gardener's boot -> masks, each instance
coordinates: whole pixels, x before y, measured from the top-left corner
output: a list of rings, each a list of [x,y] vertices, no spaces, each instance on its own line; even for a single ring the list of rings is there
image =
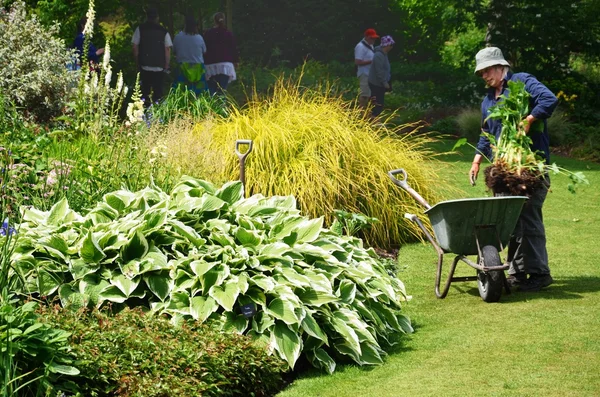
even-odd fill
[[[526,283],[527,281],[527,274],[525,273],[514,273],[516,274],[511,274],[507,277],[506,281],[511,289],[513,289],[517,287]]]
[[[550,274],[531,274],[529,278],[526,283],[520,285],[519,290],[526,292],[537,292],[553,283],[553,279]]]

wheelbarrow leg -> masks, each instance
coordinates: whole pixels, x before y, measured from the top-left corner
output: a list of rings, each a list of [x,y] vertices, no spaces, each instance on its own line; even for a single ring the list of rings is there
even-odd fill
[[[441,276],[442,278],[443,261],[444,251],[435,240],[424,225],[416,215],[407,213],[404,217],[416,223],[423,232],[438,254],[438,259],[435,286],[435,294],[439,299],[443,299],[447,295],[457,264],[460,259],[460,256],[456,257],[450,269],[450,272],[446,281],[443,291],[440,292]]]
[[[441,299],[445,298],[449,290],[454,274],[457,264],[461,257],[459,256],[455,257],[449,271],[449,273],[443,289],[440,293],[440,286],[442,274],[442,269],[443,255],[438,253],[438,263],[436,275],[435,289],[435,293],[437,298]]]

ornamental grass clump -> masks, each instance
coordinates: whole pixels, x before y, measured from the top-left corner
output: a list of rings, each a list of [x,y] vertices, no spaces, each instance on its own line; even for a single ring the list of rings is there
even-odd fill
[[[193,150],[202,154],[198,159],[198,168],[182,171],[193,174],[200,172],[203,177],[216,182],[239,178],[239,162],[233,151],[235,141],[239,139],[253,139],[253,152],[246,158],[246,189],[249,194],[280,195],[294,195],[304,213],[312,217],[324,217],[328,225],[334,220],[334,209],[340,209],[352,213],[361,213],[380,220],[361,235],[369,244],[381,247],[405,243],[420,235],[419,229],[402,217],[405,212],[423,213],[415,201],[391,183],[386,173],[392,169],[403,168],[409,173],[413,186],[429,201],[436,202],[436,194],[432,188],[444,185],[427,161],[433,154],[424,147],[428,138],[412,133],[399,133],[411,126],[404,125],[395,127],[375,125],[364,115],[364,111],[356,108],[336,96],[329,95],[325,86],[315,90],[304,89],[293,81],[278,79],[271,97],[261,98],[255,95],[243,108],[232,107],[229,118],[215,117],[197,125],[195,132],[197,142],[201,142],[202,150]],[[175,151],[179,143],[166,137],[165,145]],[[179,163],[177,156],[171,156],[170,160]]]
[[[209,322],[225,331],[247,334],[260,342],[270,351],[274,351],[293,368],[301,355],[317,368],[333,373],[338,362],[353,361],[361,365],[379,365],[396,334],[412,332],[410,321],[401,311],[401,303],[408,299],[402,282],[389,274],[373,249],[366,249],[357,237],[339,235],[323,227],[323,218],[312,219],[300,214],[293,196],[264,197],[258,194],[245,199],[241,181],[230,182],[219,188],[206,181],[184,176],[169,194],[154,186],[135,192],[123,190],[110,193],[84,216],[70,209],[65,199],[46,212],[29,208],[20,227],[18,243],[11,258],[13,270],[22,276],[21,292],[51,299],[57,296],[64,307],[99,307],[110,304],[116,309],[125,306],[141,306],[155,313],[169,315],[175,323],[190,320]]]
[[[577,184],[589,183],[582,172],[573,173],[554,164],[550,165],[546,164],[545,159],[531,149],[532,140],[525,131],[524,120],[529,113],[529,99],[530,95],[525,89],[524,83],[520,82],[508,81],[510,94],[503,97],[503,101],[493,108],[488,118],[500,119],[502,123],[502,133],[497,143],[494,136],[490,134],[485,134],[491,142],[494,160],[492,164],[484,170],[486,184],[489,189],[496,193],[519,195],[531,195],[535,189],[540,188],[544,182],[544,175],[549,172],[566,174],[571,181],[567,188],[574,193]],[[530,132],[544,127],[540,121],[530,126]]]

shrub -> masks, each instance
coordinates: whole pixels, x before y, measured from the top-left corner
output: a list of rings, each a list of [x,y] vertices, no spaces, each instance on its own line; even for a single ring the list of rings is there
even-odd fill
[[[573,141],[577,143],[572,145],[571,155],[577,158],[593,161],[600,161],[600,128],[593,126],[584,126],[577,124],[573,124],[571,127],[571,134],[574,136]]]
[[[46,212],[30,209],[25,213],[13,259],[15,268],[24,278],[23,290],[42,296],[58,296],[64,306],[100,306],[110,301],[117,305],[142,305],[156,312],[170,314],[176,321],[186,318],[217,323],[224,329],[249,334],[264,341],[293,367],[301,354],[317,367],[333,373],[338,359],[353,360],[362,365],[380,364],[392,334],[412,331],[409,320],[401,311],[401,304],[406,298],[403,283],[389,275],[373,250],[363,248],[361,240],[350,236],[341,236],[322,227],[323,218],[309,219],[300,215],[293,197],[263,197],[259,194],[244,200],[241,182],[231,182],[218,189],[208,182],[187,177],[181,180],[169,195],[152,186],[138,192],[118,191],[105,195],[104,199],[84,217],[69,209],[65,199]]]
[[[16,135],[24,129],[23,120],[21,115],[14,104],[8,97],[4,95],[0,87],[0,131],[6,134]]]
[[[431,131],[437,132],[446,135],[456,135],[459,129],[459,127],[455,116],[451,116],[439,120],[435,122],[430,127]]]
[[[25,8],[25,4],[21,1],[15,1],[8,13],[0,11],[0,88],[4,93],[14,104],[27,110],[29,116],[42,120],[46,120],[60,112],[70,87],[76,78],[67,70],[66,65],[71,59],[72,55],[71,51],[67,50],[63,41],[53,37],[57,31],[56,26],[46,30],[38,21],[35,16],[28,17]]]
[[[547,123],[551,146],[562,146],[564,145],[571,146],[576,143],[578,139],[571,133],[571,123],[568,119],[567,115],[561,109],[556,109],[548,120]]]
[[[114,316],[105,311],[78,311],[54,309],[44,309],[43,316],[46,322],[71,332],[70,343],[80,375],[74,378],[78,386],[77,391],[86,396],[161,396],[238,396],[242,395],[273,396],[282,386],[282,375],[286,365],[275,356],[269,355],[265,347],[254,343],[250,338],[233,333],[224,332],[197,324],[185,323],[175,326],[164,318],[145,314],[140,310],[124,310]]]
[[[219,182],[239,178],[238,160],[233,154],[233,145],[237,139],[253,139],[255,150],[247,157],[246,172],[246,189],[249,194],[261,193],[267,195],[294,195],[304,213],[312,217],[324,216],[328,225],[333,221],[333,209],[342,209],[349,212],[363,213],[381,221],[362,234],[368,243],[382,247],[405,243],[420,235],[420,230],[403,217],[405,212],[422,213],[422,208],[388,179],[387,171],[397,168],[405,168],[411,177],[412,185],[429,201],[435,201],[436,195],[430,187],[442,182],[437,179],[433,169],[423,159],[433,154],[424,148],[426,136],[400,132],[406,125],[388,128],[384,125],[375,126],[365,117],[362,110],[351,107],[338,97],[311,90],[302,91],[298,85],[285,83],[281,79],[276,86],[273,96],[267,99],[253,98],[243,110],[234,108],[228,118],[218,118],[199,124],[196,130],[198,153],[204,153],[202,171],[205,178]],[[164,143],[169,153],[178,142],[166,139]],[[186,169],[184,173],[196,175],[197,169]],[[168,161],[178,162],[177,158],[167,156]]]
[[[478,142],[481,134],[481,129],[482,125],[481,122],[481,111],[477,108],[471,108],[463,111],[458,114],[456,118],[456,122],[458,126],[458,130],[459,136],[467,138],[469,142],[474,144]]]

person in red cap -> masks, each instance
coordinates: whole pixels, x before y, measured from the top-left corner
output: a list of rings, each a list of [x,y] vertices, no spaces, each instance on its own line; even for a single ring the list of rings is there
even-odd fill
[[[357,65],[357,75],[359,82],[360,89],[359,100],[359,105],[365,109],[371,96],[371,91],[369,87],[368,79],[370,67],[374,56],[375,51],[374,44],[377,38],[379,37],[374,29],[370,28],[364,32],[364,37],[355,47],[354,54],[355,52],[355,65]]]

